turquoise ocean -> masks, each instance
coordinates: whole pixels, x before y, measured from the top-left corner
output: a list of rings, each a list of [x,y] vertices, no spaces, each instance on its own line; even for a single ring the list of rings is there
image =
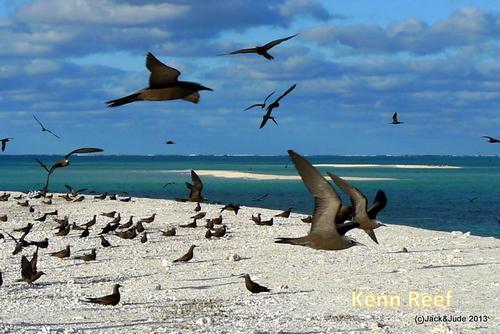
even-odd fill
[[[385,190],[389,202],[378,218],[388,224],[398,224],[444,231],[469,231],[475,235],[500,237],[500,225],[496,220],[500,215],[500,156],[308,156],[311,163],[326,165],[346,165],[341,167],[325,166],[318,168],[324,173],[330,171],[341,176],[361,177],[368,179],[351,182],[363,192],[370,202],[378,189]],[[70,166],[56,171],[51,178],[50,191],[65,192],[64,183],[77,188],[85,188],[98,193],[126,193],[131,196],[169,199],[186,196],[187,192],[184,182],[190,180],[189,170],[220,171],[233,171],[271,175],[298,175],[288,156],[116,156],[97,155],[72,157]],[[204,195],[210,202],[231,203],[277,209],[294,208],[294,212],[309,214],[313,207],[313,200],[300,180],[260,180],[241,178],[224,178],[211,175],[203,175]],[[21,191],[40,189],[44,185],[45,173],[33,159],[37,158],[49,165],[58,160],[61,156],[0,155],[0,190]],[[268,194],[262,201],[254,201],[258,197]],[[161,187],[168,182],[174,182],[166,188]],[[436,166],[441,168],[423,168],[422,166]],[[450,165],[457,168],[442,168]]]

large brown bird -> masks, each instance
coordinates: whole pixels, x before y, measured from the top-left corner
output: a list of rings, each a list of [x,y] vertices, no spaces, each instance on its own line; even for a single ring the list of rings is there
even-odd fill
[[[275,58],[270,54],[268,52],[271,48],[298,35],[299,34],[296,34],[291,36],[274,40],[264,45],[251,48],[247,48],[236,50],[226,54],[221,54],[218,56],[230,55],[239,54],[250,53],[254,53],[264,57],[269,60],[271,60]]]
[[[74,154],[78,154],[91,153],[102,152],[103,150],[99,148],[80,148],[72,151],[66,155],[54,164],[49,168],[42,162],[37,158],[34,159],[39,163],[42,168],[46,170],[47,174],[46,182],[44,187],[42,191],[45,195],[48,191],[49,181],[50,177],[55,170],[59,168],[66,167],[70,164],[69,158]]]
[[[277,123],[275,119],[271,114],[273,110],[274,109],[279,107],[280,105],[279,103],[281,99],[288,95],[291,91],[295,89],[296,85],[295,83],[294,85],[290,87],[277,99],[267,107],[266,115],[264,113],[263,118],[259,128],[263,128],[265,126],[269,119],[271,119],[277,126]]]
[[[112,294],[101,297],[89,297],[85,300],[83,301],[102,305],[109,305],[114,306],[118,304],[120,300],[120,295],[119,288],[122,287],[120,284],[115,284],[113,288],[113,290]]]
[[[275,217],[288,218],[289,218],[289,217],[291,213],[293,208],[291,207],[289,208],[288,209],[284,211],[279,214],[275,215]]]
[[[85,262],[92,261],[96,260],[96,250],[94,247],[89,254],[86,254],[79,256],[74,257],[74,259],[77,259],[85,261]]]
[[[312,217],[312,222],[310,230],[307,236],[296,238],[279,238],[275,243],[281,243],[304,246],[315,249],[324,250],[340,250],[349,248],[361,244],[349,237],[345,237],[345,233],[352,228],[359,226],[359,223],[345,224],[341,226],[336,224],[337,216],[342,203],[340,198],[334,189],[315,167],[311,163],[301,156],[293,151],[289,150],[288,153],[294,164],[305,185],[314,198],[314,211]]]
[[[187,188],[190,190],[189,197],[186,199],[182,199],[178,198],[176,199],[177,201],[186,202],[201,202],[205,201],[201,193],[203,189],[203,184],[201,180],[194,170],[191,170],[191,178],[193,183],[192,184],[187,182],[185,183]]]
[[[49,254],[52,256],[60,258],[65,258],[70,257],[71,254],[70,245],[67,245],[65,249],[55,252]]]
[[[245,278],[245,286],[247,289],[248,290],[253,293],[269,292],[271,291],[270,289],[255,282],[251,280],[249,274],[244,274],[246,275],[241,276]]]
[[[193,252],[194,248],[198,246],[195,245],[191,245],[188,251],[188,252],[179,258],[173,261],[174,263],[179,262],[186,262],[190,261],[193,257],[194,253]]]
[[[21,259],[21,275],[22,277],[20,281],[24,281],[28,283],[29,284],[31,284],[37,280],[43,275],[46,274],[42,271],[33,271],[33,266],[31,262],[23,255]],[[35,263],[34,267],[36,268],[36,261],[35,259]]]
[[[149,52],[146,58],[146,67],[151,73],[149,79],[149,86],[125,97],[113,100],[107,101],[108,107],[116,107],[133,102],[146,100],[151,101],[159,101],[181,99],[194,103],[198,103],[200,98],[199,91],[204,90],[214,91],[211,89],[194,82],[180,81],[177,80],[181,73],[177,69],[167,66],[157,59],[153,54]]]

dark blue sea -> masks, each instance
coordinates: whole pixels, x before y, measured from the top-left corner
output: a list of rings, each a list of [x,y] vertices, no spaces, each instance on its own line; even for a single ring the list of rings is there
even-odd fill
[[[388,205],[378,218],[388,224],[399,224],[436,230],[449,231],[458,230],[476,235],[500,237],[500,224],[495,221],[500,217],[500,156],[475,157],[449,156],[311,156],[307,158],[315,164],[344,164],[350,166],[336,167],[319,167],[322,172],[330,171],[342,176],[354,176],[368,179],[360,181],[350,181],[371,200],[378,189],[383,189],[389,198]],[[51,179],[50,191],[65,192],[64,183],[77,188],[87,188],[98,193],[127,193],[132,196],[171,199],[185,196],[187,192],[184,182],[190,180],[189,170],[216,170],[235,171],[273,175],[298,175],[288,156],[96,156],[72,156],[71,166],[56,170]],[[232,202],[244,205],[278,209],[293,207],[295,212],[310,213],[313,206],[313,200],[300,180],[253,180],[242,178],[224,178],[207,175],[202,177],[204,184],[204,194],[210,201],[225,203]],[[58,160],[59,156],[18,156],[0,155],[0,190],[13,190],[22,191],[39,189],[44,185],[45,173],[35,161],[35,157],[49,165]],[[253,199],[265,194],[269,194],[263,201],[257,201]],[[165,188],[161,187],[168,182],[175,183]],[[391,180],[370,180],[373,178],[385,178]],[[436,166],[441,168],[423,168],[422,166]],[[358,165],[378,165],[360,167]],[[442,168],[446,166],[460,168]]]

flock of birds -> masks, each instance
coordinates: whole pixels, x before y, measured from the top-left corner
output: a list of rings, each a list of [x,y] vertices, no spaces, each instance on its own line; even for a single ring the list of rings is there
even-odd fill
[[[340,177],[332,173],[327,173],[336,186],[350,198],[350,205],[344,205],[335,189],[315,167],[307,159],[289,149],[288,153],[306,187],[314,198],[314,210],[311,216],[304,218],[303,222],[312,224],[306,236],[296,238],[284,237],[276,239],[275,243],[297,245],[319,250],[338,251],[362,244],[345,234],[352,229],[359,228],[366,232],[374,242],[378,243],[374,230],[385,225],[376,219],[377,214],[387,205],[387,198],[383,190],[378,191],[372,204],[368,206],[367,199],[363,193]],[[181,73],[176,69],[164,64],[151,53],[147,53],[146,66],[151,73],[148,86],[127,96],[106,102],[109,107],[116,107],[137,101],[157,101],[181,99],[197,104],[200,98],[199,91],[213,90],[198,83],[177,80]],[[14,229],[11,233],[22,233],[19,238],[5,232],[14,242],[13,256],[19,253],[25,248],[33,246],[37,248],[29,260],[24,254],[21,258],[21,280],[31,285],[45,273],[37,269],[39,248],[48,248],[49,238],[40,241],[26,240],[34,224],[29,222],[25,227]],[[142,244],[147,242],[147,233],[143,225],[151,223],[155,220],[155,214],[134,222],[132,215],[127,222],[122,224],[120,214],[115,211],[101,214],[112,220],[103,227],[99,234],[102,247],[110,247],[111,243],[104,236],[111,233],[123,239],[134,239],[140,235]],[[57,169],[69,166],[71,155],[103,152],[101,148],[79,148],[70,152],[50,167],[38,159],[35,160],[47,173],[44,187],[32,197],[38,198],[43,197],[45,204],[51,204],[53,195],[48,193],[50,178]],[[199,220],[205,218],[207,212],[202,212],[200,203],[207,202],[202,195],[203,183],[195,171],[191,171],[192,183],[186,183],[189,193],[188,197],[176,199],[182,202],[196,202],[195,215],[191,217],[193,222],[179,227],[186,228],[196,228]],[[83,225],[69,224],[69,217],[57,218],[58,210],[45,213],[33,221],[43,222],[50,216],[55,216],[54,221],[58,224],[55,236],[65,237],[72,230],[81,230],[81,239],[90,236],[90,229],[97,223],[96,216]],[[280,106],[280,102],[297,87],[295,83],[271,103],[266,104],[275,92],[268,94],[263,102],[249,106],[246,110],[258,107],[266,110],[259,128],[263,128],[269,120],[278,124],[271,112]],[[223,55],[229,55],[255,53],[269,60],[275,59],[268,51],[279,44],[296,36],[291,36],[275,40],[262,46],[237,50]],[[205,238],[224,237],[226,233],[226,227],[222,222],[222,214],[218,217],[207,220]],[[101,297],[90,297],[84,301],[105,305],[117,305],[120,300],[120,284],[114,284],[112,294]],[[253,293],[269,292],[269,289],[251,280],[249,274],[243,274],[246,288]],[[60,196],[68,201],[83,201],[86,196],[79,194],[87,189],[77,190],[67,185],[68,193]],[[193,258],[196,245],[192,245],[186,253],[173,262],[188,262]],[[68,259],[71,255],[71,245],[63,249],[49,254],[55,257]],[[269,226],[273,224],[273,218],[264,221],[259,214],[251,217],[255,224],[261,226]],[[89,253],[74,258],[86,262],[96,260],[97,252],[95,248]],[[32,214],[34,210],[29,203],[29,198],[15,197],[19,206],[28,208]],[[227,204],[220,211],[231,211],[238,215],[241,206],[234,204]],[[44,126],[37,117],[33,115],[41,130],[59,138],[56,134]],[[160,233],[166,237],[172,237],[177,234],[174,227]],[[391,124],[398,125],[404,123],[399,121],[398,114],[394,113]],[[287,218],[291,214],[292,207],[277,216]],[[3,152],[8,142],[13,138],[0,139]],[[7,201],[11,194],[2,194],[0,201]],[[485,136],[492,143],[500,143],[497,139]],[[0,215],[0,221],[8,221],[7,215]],[[102,194],[95,199],[106,199],[108,194]],[[3,281],[0,271],[0,286]],[[170,140],[165,144],[176,144]],[[129,201],[131,197],[119,199]],[[0,239],[5,237],[0,232]],[[262,200],[265,196],[255,199]],[[117,199],[116,195],[110,199]]]

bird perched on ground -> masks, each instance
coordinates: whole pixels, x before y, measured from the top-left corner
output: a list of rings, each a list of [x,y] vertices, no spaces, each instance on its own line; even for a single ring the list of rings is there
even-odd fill
[[[77,190],[74,188],[66,184],[64,185],[68,190],[68,191],[72,197],[76,197],[78,194],[87,190],[89,189],[85,188],[84,188]]]
[[[284,211],[279,214],[275,215],[275,217],[289,218],[289,217],[291,213],[293,208],[292,207],[288,208],[288,209]]]
[[[400,122],[398,118],[398,114],[399,113],[395,112],[392,117],[392,122],[389,124],[395,124],[393,125],[402,124],[405,122]]]
[[[207,219],[207,222],[212,224],[213,225],[218,225],[222,223],[223,219],[222,215],[218,215],[220,216],[215,218],[209,219]]]
[[[489,143],[500,143],[500,140],[489,136],[482,136],[482,138],[487,138]]]
[[[274,91],[268,95],[265,99],[263,103],[260,103],[254,104],[246,108],[245,111],[246,111],[252,108],[257,107],[261,107],[261,109],[265,108],[267,101],[269,98],[270,97],[276,92]]]
[[[312,216],[308,216],[304,218],[301,218],[301,221],[308,224],[312,223]]]
[[[201,193],[203,189],[203,184],[201,180],[194,170],[191,170],[191,178],[193,183],[189,183],[187,182],[185,183],[186,187],[190,190],[189,197],[185,199],[176,198],[177,201],[186,202],[186,201],[191,202],[201,202],[205,201]]]
[[[146,243],[148,241],[147,237],[147,233],[145,232],[144,232],[141,237],[140,242],[142,243]]]
[[[197,204],[194,210],[196,212],[202,211],[201,210],[201,205],[198,201]]]
[[[89,254],[86,254],[79,256],[74,257],[74,259],[77,259],[82,260],[86,262],[90,261],[94,261],[96,258],[96,250],[94,247]]]
[[[0,288],[3,284],[3,280],[2,273],[0,270]]]
[[[101,297],[89,297],[84,300],[84,302],[88,302],[103,305],[108,305],[115,306],[119,303],[120,299],[120,295],[119,288],[122,287],[120,284],[115,284],[113,288],[113,290],[112,294]]]
[[[179,262],[186,262],[190,261],[193,257],[194,254],[193,253],[194,248],[198,246],[194,245],[192,245],[189,249],[189,251],[185,254],[179,258],[173,261],[174,263]]]
[[[205,212],[200,212],[195,215],[190,217],[191,219],[195,219],[196,220],[201,219],[205,217],[207,213]]]
[[[105,212],[101,213],[101,215],[109,218],[114,218],[117,212],[118,211],[113,211],[109,212]]]
[[[44,238],[44,240],[40,241],[29,241],[29,244],[37,247],[42,248],[44,249],[48,247],[49,240],[47,239],[49,238]]]
[[[107,192],[103,193],[104,194],[94,196],[94,199],[104,200],[107,196]]]
[[[1,149],[3,153],[5,151],[7,142],[8,142],[13,139],[15,138],[2,138],[4,139],[0,139],[1,145]]]
[[[59,168],[66,167],[70,164],[69,158],[74,154],[82,154],[91,153],[102,152],[103,150],[99,148],[80,148],[72,151],[66,155],[50,167],[50,169],[42,162],[37,158],[34,159],[39,163],[42,168],[46,170],[47,174],[46,183],[42,191],[45,195],[48,191],[49,181],[50,177],[55,170]]]
[[[42,132],[47,132],[51,134],[57,138],[59,139],[61,138],[50,130],[44,127],[44,126],[38,118],[33,114],[32,115],[36,122],[40,125]]]
[[[261,214],[259,213],[258,212],[257,216],[254,216],[252,213],[251,220],[256,223],[260,223],[261,221]]]
[[[162,235],[167,236],[165,237],[175,236],[176,234],[176,229],[173,227],[165,231],[161,231]]]
[[[71,254],[70,245],[67,245],[65,249],[55,252],[49,254],[52,256],[60,258],[65,258],[70,257]]]
[[[156,214],[157,213],[153,213],[150,217],[143,218],[139,220],[139,222],[144,223],[151,223],[155,220]]]
[[[224,224],[222,227],[215,229],[212,232],[211,230],[211,235],[218,238],[222,238],[226,233],[226,227]]]
[[[101,245],[106,248],[106,247],[110,247],[111,245],[108,240],[105,239],[104,236],[101,235],[100,237],[101,241]]]
[[[351,229],[359,226],[359,223],[344,224],[342,228],[336,224],[337,215],[342,203],[340,198],[334,189],[315,167],[311,163],[301,156],[290,149],[288,153],[294,164],[306,187],[314,198],[314,209],[311,227],[307,236],[296,238],[279,238],[275,243],[281,243],[304,246],[315,249],[324,250],[340,250],[349,248],[361,244],[344,234]]]
[[[224,206],[220,211],[221,212],[226,211],[224,210],[231,211],[232,211],[237,215],[240,209],[240,205],[235,204],[231,203],[229,204]]]
[[[247,48],[236,50],[226,54],[220,54],[219,56],[231,55],[249,53],[254,53],[264,57],[269,60],[271,60],[275,58],[270,54],[267,52],[273,47],[298,35],[299,34],[296,34],[291,36],[274,40],[264,45],[251,48]]]
[[[199,91],[204,90],[214,91],[213,90],[197,83],[177,80],[181,73],[177,69],[167,66],[157,59],[153,54],[149,52],[146,58],[146,67],[151,73],[149,79],[149,86],[123,98],[107,101],[108,107],[116,107],[137,101],[147,100],[150,101],[157,101],[181,99],[194,103],[198,103],[200,98]]]
[[[179,227],[184,228],[196,228],[197,226],[197,220],[195,219],[193,219],[193,222],[187,224],[181,225],[179,225]]]
[[[263,128],[266,124],[269,119],[271,119],[277,126],[277,123],[275,119],[271,114],[273,110],[274,109],[279,107],[280,105],[279,103],[281,99],[288,95],[291,91],[295,89],[296,85],[295,83],[294,85],[289,88],[277,99],[267,107],[266,115],[264,113],[263,118],[259,128]]]
[[[255,224],[261,226],[272,226],[274,222],[273,221],[274,219],[272,218],[266,221],[261,221],[257,222],[256,220]]]
[[[96,224],[96,215],[94,215],[92,219],[85,223],[84,226],[88,227],[89,228],[94,225]]]
[[[245,285],[247,289],[248,290],[253,293],[270,292],[271,290],[266,287],[259,284],[251,280],[249,274],[245,274],[240,277],[244,277],[245,281]]]

